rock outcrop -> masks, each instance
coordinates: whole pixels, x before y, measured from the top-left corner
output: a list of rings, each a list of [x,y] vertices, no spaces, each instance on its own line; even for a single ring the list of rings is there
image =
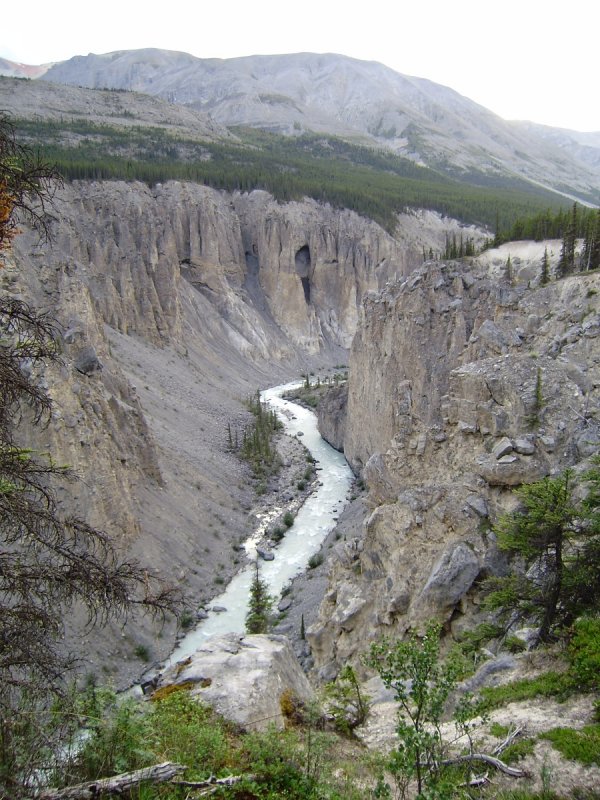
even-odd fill
[[[343,383],[330,389],[319,401],[317,410],[318,428],[321,435],[331,446],[340,451],[344,448],[348,390],[347,384]]]
[[[477,613],[477,581],[485,575],[502,574],[507,568],[505,557],[498,552],[490,526],[500,513],[514,506],[512,488],[575,465],[596,451],[600,442],[599,395],[600,377],[600,278],[596,274],[579,275],[533,289],[525,282],[510,285],[492,271],[489,258],[461,263],[430,263],[365,300],[362,320],[352,347],[344,452],[368,485],[371,510],[361,538],[338,544],[330,576],[330,588],[309,638],[317,667],[327,673],[364,649],[366,641],[384,633],[399,635],[435,615],[455,634]]]
[[[189,658],[171,667],[162,674],[157,684],[158,691],[173,686],[183,686],[189,689],[192,696],[214,708],[219,714],[245,728],[265,730],[272,726],[283,729],[286,723],[285,709],[297,703],[308,704],[314,697],[314,693],[294,654],[288,639],[284,636],[227,634],[210,638]]]

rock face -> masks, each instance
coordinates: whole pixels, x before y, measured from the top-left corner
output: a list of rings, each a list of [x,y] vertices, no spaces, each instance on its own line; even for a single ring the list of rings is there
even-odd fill
[[[281,730],[285,727],[286,719],[282,710],[282,698],[291,697],[308,704],[313,698],[313,691],[294,654],[287,638],[283,636],[227,634],[210,638],[188,659],[172,667],[161,675],[157,688],[173,685],[189,684],[191,694],[212,707],[221,715],[245,728],[264,730],[274,725]]]
[[[338,544],[330,576],[330,588],[309,638],[317,667],[326,673],[363,650],[369,639],[384,634],[400,634],[435,615],[458,635],[464,620],[477,613],[479,577],[506,571],[506,560],[497,550],[490,525],[502,511],[515,507],[511,488],[577,464],[597,450],[599,440],[600,332],[599,276],[582,274],[532,290],[525,282],[509,285],[491,271],[484,258],[464,263],[430,263],[365,300],[363,314],[352,348],[344,451],[356,472],[361,472],[368,486],[371,512],[364,525],[364,537]]]
[[[321,436],[335,449],[342,451],[344,447],[348,389],[345,383],[328,391],[320,401],[317,409],[318,427]]]

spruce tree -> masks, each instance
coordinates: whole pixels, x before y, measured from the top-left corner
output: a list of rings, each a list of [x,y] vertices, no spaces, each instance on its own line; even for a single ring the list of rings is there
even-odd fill
[[[538,626],[538,641],[546,642],[552,639],[557,628],[569,625],[580,614],[598,611],[599,601],[596,588],[600,579],[600,459],[595,458],[591,469],[581,476],[581,482],[588,486],[583,499],[576,483],[574,471],[568,470],[556,477],[547,477],[535,483],[521,486],[514,491],[522,504],[518,510],[502,516],[494,528],[500,548],[517,556],[516,569],[507,577],[487,579],[482,586],[486,595],[485,607],[496,612],[507,628],[525,623]]]
[[[267,633],[270,627],[271,617],[271,612],[274,600],[268,591],[268,584],[260,577],[258,559],[255,563],[255,573],[250,587],[249,608],[245,622],[246,632],[250,634],[260,634]]]
[[[577,236],[577,228],[578,220],[577,203],[574,203],[564,231],[560,257],[558,265],[558,276],[562,277],[573,272],[575,267],[575,252]]]
[[[546,285],[549,281],[549,260],[547,246],[544,251],[541,268],[541,285]]]

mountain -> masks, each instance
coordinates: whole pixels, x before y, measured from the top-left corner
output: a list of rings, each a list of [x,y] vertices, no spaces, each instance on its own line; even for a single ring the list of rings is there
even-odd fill
[[[600,168],[600,132],[582,132],[536,124],[529,122],[514,123],[514,124],[556,146],[573,156],[580,161],[588,164],[591,168],[596,170]]]
[[[46,80],[80,86],[133,90],[159,96],[176,103],[209,113],[215,120],[227,126],[246,125],[290,135],[314,130],[384,147],[457,177],[487,184],[521,178],[594,203],[600,200],[600,167],[589,152],[564,147],[553,136],[541,135],[539,129],[505,121],[491,112],[449,88],[424,79],[402,75],[377,62],[366,62],[340,55],[306,53],[226,59],[200,59],[188,54],[156,49],[145,49],[76,57],[51,66],[43,76]],[[598,152],[597,138],[586,146]]]

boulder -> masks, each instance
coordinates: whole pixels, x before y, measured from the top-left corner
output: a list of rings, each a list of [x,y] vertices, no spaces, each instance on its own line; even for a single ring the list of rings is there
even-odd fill
[[[444,552],[432,571],[419,597],[419,605],[425,606],[433,611],[445,609],[456,605],[470,588],[478,574],[480,570],[479,560],[470,547],[465,542],[455,542]]]
[[[103,368],[102,364],[99,360],[95,349],[91,346],[87,346],[78,354],[74,360],[75,369],[82,374],[89,375],[99,371]]]
[[[247,635],[230,633],[211,637],[190,658],[167,669],[159,678],[158,688],[172,685],[191,684],[190,693],[199,700],[209,705],[221,715],[245,728],[265,730],[273,724],[280,729],[284,729],[285,721],[280,702],[282,695],[292,695],[304,704],[313,700],[313,692],[298,662],[287,637],[278,635]]]

